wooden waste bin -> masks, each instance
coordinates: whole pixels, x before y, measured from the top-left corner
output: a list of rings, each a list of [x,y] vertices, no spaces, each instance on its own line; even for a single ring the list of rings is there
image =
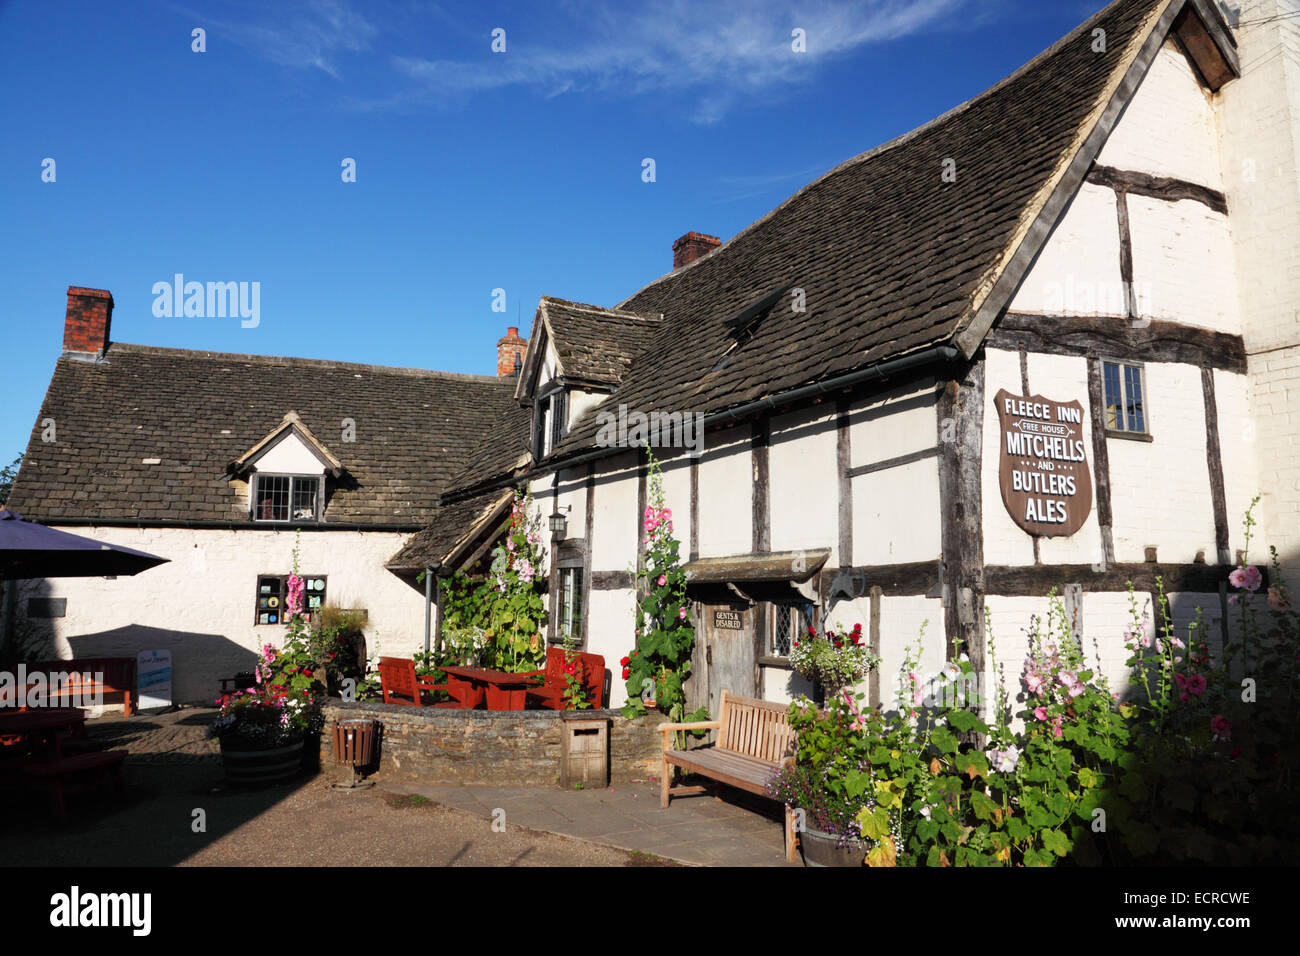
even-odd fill
[[[560,779],[562,787],[571,788],[580,783],[584,789],[608,787],[609,775],[608,751],[609,747],[609,718],[566,717],[563,721]]]

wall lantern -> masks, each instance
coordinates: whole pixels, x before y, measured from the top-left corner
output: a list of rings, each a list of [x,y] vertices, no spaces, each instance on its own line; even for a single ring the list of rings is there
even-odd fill
[[[563,538],[566,532],[567,520],[565,513],[571,509],[571,505],[557,506],[557,511],[549,516],[549,529],[556,538]]]

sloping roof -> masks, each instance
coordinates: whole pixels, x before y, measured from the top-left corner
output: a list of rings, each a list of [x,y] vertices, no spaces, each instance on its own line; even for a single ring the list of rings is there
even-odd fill
[[[1091,160],[1179,13],[1195,8],[1218,25],[1217,14],[1200,0],[1118,0],[1021,69],[989,90],[908,135],[847,161],[811,184],[710,254],[651,283],[616,308],[666,317],[611,399],[639,411],[719,412],[940,345],[957,345],[968,357],[975,351],[1081,182]],[[558,462],[596,448],[597,416],[588,414],[557,446],[550,459]],[[742,331],[727,322],[787,286],[790,291]],[[1105,52],[1094,51],[1096,29],[1105,31]],[[943,177],[947,160],[954,162],[955,182]],[[804,312],[792,308],[800,291]]]
[[[452,557],[466,558],[470,555],[464,546],[476,540],[480,535],[489,530],[494,520],[503,516],[508,520],[513,490],[493,492],[443,506],[438,509],[429,525],[411,538],[402,549],[387,562],[386,567],[395,572],[414,572],[431,566],[446,565]]]
[[[242,455],[228,464],[227,469],[233,474],[247,471],[259,459],[276,444],[277,440],[288,433],[296,435],[319,457],[334,477],[339,477],[343,469],[341,462],[307,427],[295,410],[290,410],[276,427]]]
[[[646,314],[598,307],[544,296],[539,306],[539,312],[550,336],[566,381],[612,386],[619,384],[636,356],[646,349],[663,320],[660,313]]]
[[[34,519],[83,518],[179,522],[248,520],[246,484],[230,482],[225,467],[275,428],[289,410],[297,410],[309,431],[327,440],[346,470],[343,480],[332,485],[325,513],[326,522],[420,527],[432,517],[438,497],[451,477],[464,468],[487,423],[513,408],[513,379],[324,361],[179,350],[112,343],[103,362],[59,359],[8,504]],[[42,419],[56,420],[56,442],[41,441]],[[342,442],[343,419],[355,422],[355,442]]]

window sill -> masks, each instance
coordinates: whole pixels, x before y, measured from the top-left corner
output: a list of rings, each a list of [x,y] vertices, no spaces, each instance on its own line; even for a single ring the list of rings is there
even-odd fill
[[[787,670],[793,670],[792,666],[788,658],[773,656],[761,656],[758,661],[759,666],[769,667]]]
[[[1111,438],[1150,443],[1154,442],[1154,437],[1148,433],[1140,433],[1108,429],[1105,429],[1105,434],[1107,438]]]

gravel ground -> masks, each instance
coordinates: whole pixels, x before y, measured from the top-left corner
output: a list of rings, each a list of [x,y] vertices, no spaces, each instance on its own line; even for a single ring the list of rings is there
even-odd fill
[[[573,838],[510,826],[496,833],[487,819],[379,788],[353,793],[330,791],[326,774],[262,790],[244,790],[226,785],[220,767],[207,763],[156,765],[127,762],[127,795],[119,799],[108,785],[90,786],[69,795],[70,822],[61,828],[50,819],[43,789],[21,792],[5,785],[0,796],[11,810],[0,816],[0,866],[236,865],[381,866],[627,866],[664,865],[666,861]],[[205,822],[205,832],[195,832],[196,819]]]

